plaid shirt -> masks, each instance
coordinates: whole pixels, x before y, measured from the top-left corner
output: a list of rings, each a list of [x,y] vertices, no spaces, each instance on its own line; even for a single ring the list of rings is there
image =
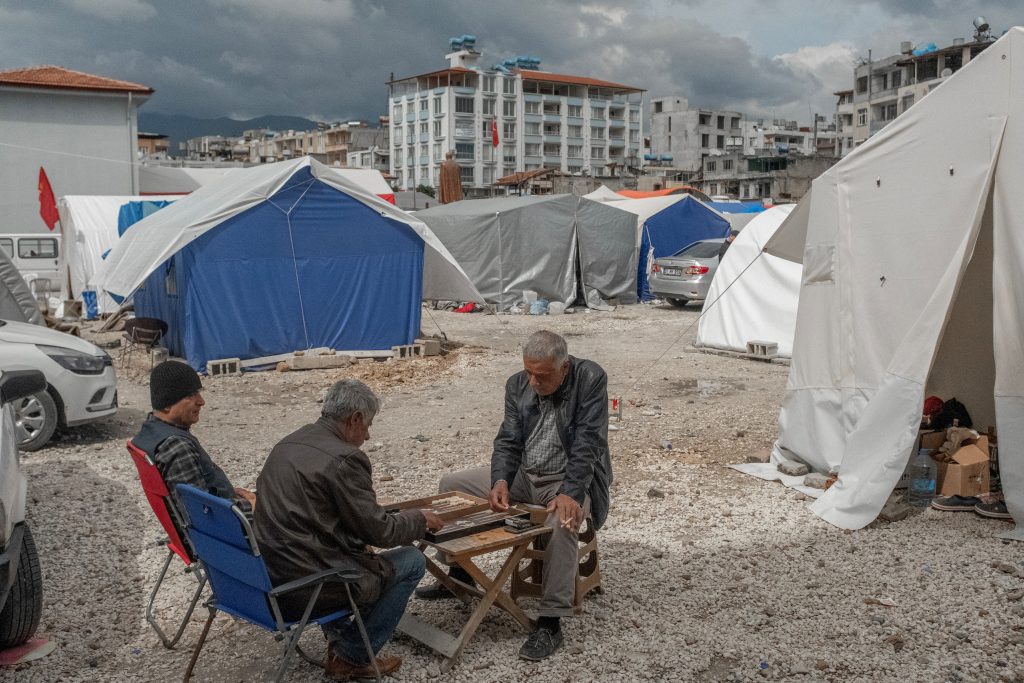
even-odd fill
[[[535,428],[525,442],[522,467],[525,472],[536,475],[545,475],[556,474],[564,471],[566,467],[567,457],[559,435],[554,402],[550,397],[540,397],[539,401],[540,411],[540,417]]]
[[[211,491],[211,483],[206,479],[201,462],[201,455],[186,438],[173,436],[163,441],[157,449],[153,460],[167,487],[173,504],[169,509],[172,518],[183,537],[187,524],[183,506],[178,496],[176,485],[181,484],[188,484],[206,492]],[[250,502],[233,495],[233,501],[251,522],[253,513]]]

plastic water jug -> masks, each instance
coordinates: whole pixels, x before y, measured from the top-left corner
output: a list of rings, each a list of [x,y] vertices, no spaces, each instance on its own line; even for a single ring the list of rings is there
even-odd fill
[[[917,453],[910,469],[910,484],[908,492],[908,502],[915,507],[928,507],[936,493],[936,484],[937,466],[931,455],[931,449],[922,448]]]

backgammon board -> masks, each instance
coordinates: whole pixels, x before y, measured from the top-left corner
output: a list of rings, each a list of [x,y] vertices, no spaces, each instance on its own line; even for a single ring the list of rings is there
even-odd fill
[[[506,518],[527,516],[527,512],[512,507],[506,512],[493,512],[487,500],[459,492],[446,492],[427,497],[404,501],[387,506],[388,511],[395,511],[407,509],[429,509],[439,516],[446,524],[439,532],[427,532],[424,539],[433,543],[439,543],[503,526]]]

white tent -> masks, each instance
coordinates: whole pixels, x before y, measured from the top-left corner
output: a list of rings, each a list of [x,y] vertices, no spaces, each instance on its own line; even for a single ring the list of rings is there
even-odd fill
[[[116,244],[92,282],[98,289],[125,296],[135,291],[153,271],[191,242],[225,221],[268,201],[298,172],[307,168],[312,177],[354,198],[378,212],[382,216],[408,225],[425,243],[423,267],[423,298],[464,301],[483,301],[482,297],[458,263],[425,224],[346,178],[335,169],[308,157],[236,170],[154,214],[132,227]]]
[[[620,201],[624,199],[623,195],[621,195],[613,190],[602,184],[591,193],[584,195],[584,198],[599,202],[616,201]]]
[[[800,460],[819,472],[838,467],[839,479],[810,509],[839,528],[860,528],[874,519],[903,472],[916,440],[925,395],[954,396],[965,404],[977,428],[998,425],[1001,473],[1008,509],[1017,521],[1024,524],[1024,296],[1024,219],[1017,195],[1024,183],[1024,68],[1024,29],[1014,28],[884,129],[813,182],[804,220],[789,220],[765,248],[771,253],[801,259],[804,266],[791,371],[779,420],[780,432],[773,458]],[[1024,539],[1019,527],[1008,536]]]
[[[62,278],[61,298],[66,300],[71,298],[81,300],[83,291],[91,289],[88,283],[99,269],[105,254],[111,250],[119,238],[118,229],[119,214],[122,207],[131,202],[162,202],[180,199],[180,195],[152,196],[102,196],[68,195],[60,198],[58,205],[63,241],[63,259],[69,275]],[[97,298],[98,313],[108,313],[116,310],[117,304],[107,296]],[[69,278],[71,286],[70,293],[67,288]]]
[[[333,171],[366,191],[376,195],[388,202],[395,204],[394,190],[387,183],[380,171],[373,169],[331,167]]]
[[[212,168],[197,168],[164,166],[141,164],[139,168],[139,181],[140,193],[144,195],[167,194],[187,194],[238,169],[240,167]]]
[[[800,264],[762,253],[762,249],[796,205],[780,205],[758,214],[735,214],[755,216],[730,246],[716,272],[699,322],[695,346],[745,353],[747,341],[768,341],[778,344],[778,356],[791,357],[802,268]]]

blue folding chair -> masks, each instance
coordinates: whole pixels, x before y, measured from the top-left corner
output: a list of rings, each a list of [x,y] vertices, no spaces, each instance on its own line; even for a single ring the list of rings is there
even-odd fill
[[[213,595],[207,603],[209,615],[184,677],[186,683],[190,678],[216,613],[222,611],[275,634],[276,640],[286,640],[286,648],[274,680],[281,681],[294,651],[309,662],[321,666],[320,662],[309,657],[298,644],[304,629],[310,625],[320,625],[350,617],[355,620],[378,680],[380,675],[369,639],[359,612],[351,595],[350,584],[358,580],[361,572],[350,569],[329,569],[276,587],[272,585],[250,524],[242,512],[230,501],[210,494],[185,484],[178,484],[177,490],[188,517],[188,536],[211,587]],[[350,608],[315,616],[311,614],[323,587],[326,582],[344,583]],[[314,588],[300,621],[288,621],[283,618],[278,603],[279,596],[308,587]]]

